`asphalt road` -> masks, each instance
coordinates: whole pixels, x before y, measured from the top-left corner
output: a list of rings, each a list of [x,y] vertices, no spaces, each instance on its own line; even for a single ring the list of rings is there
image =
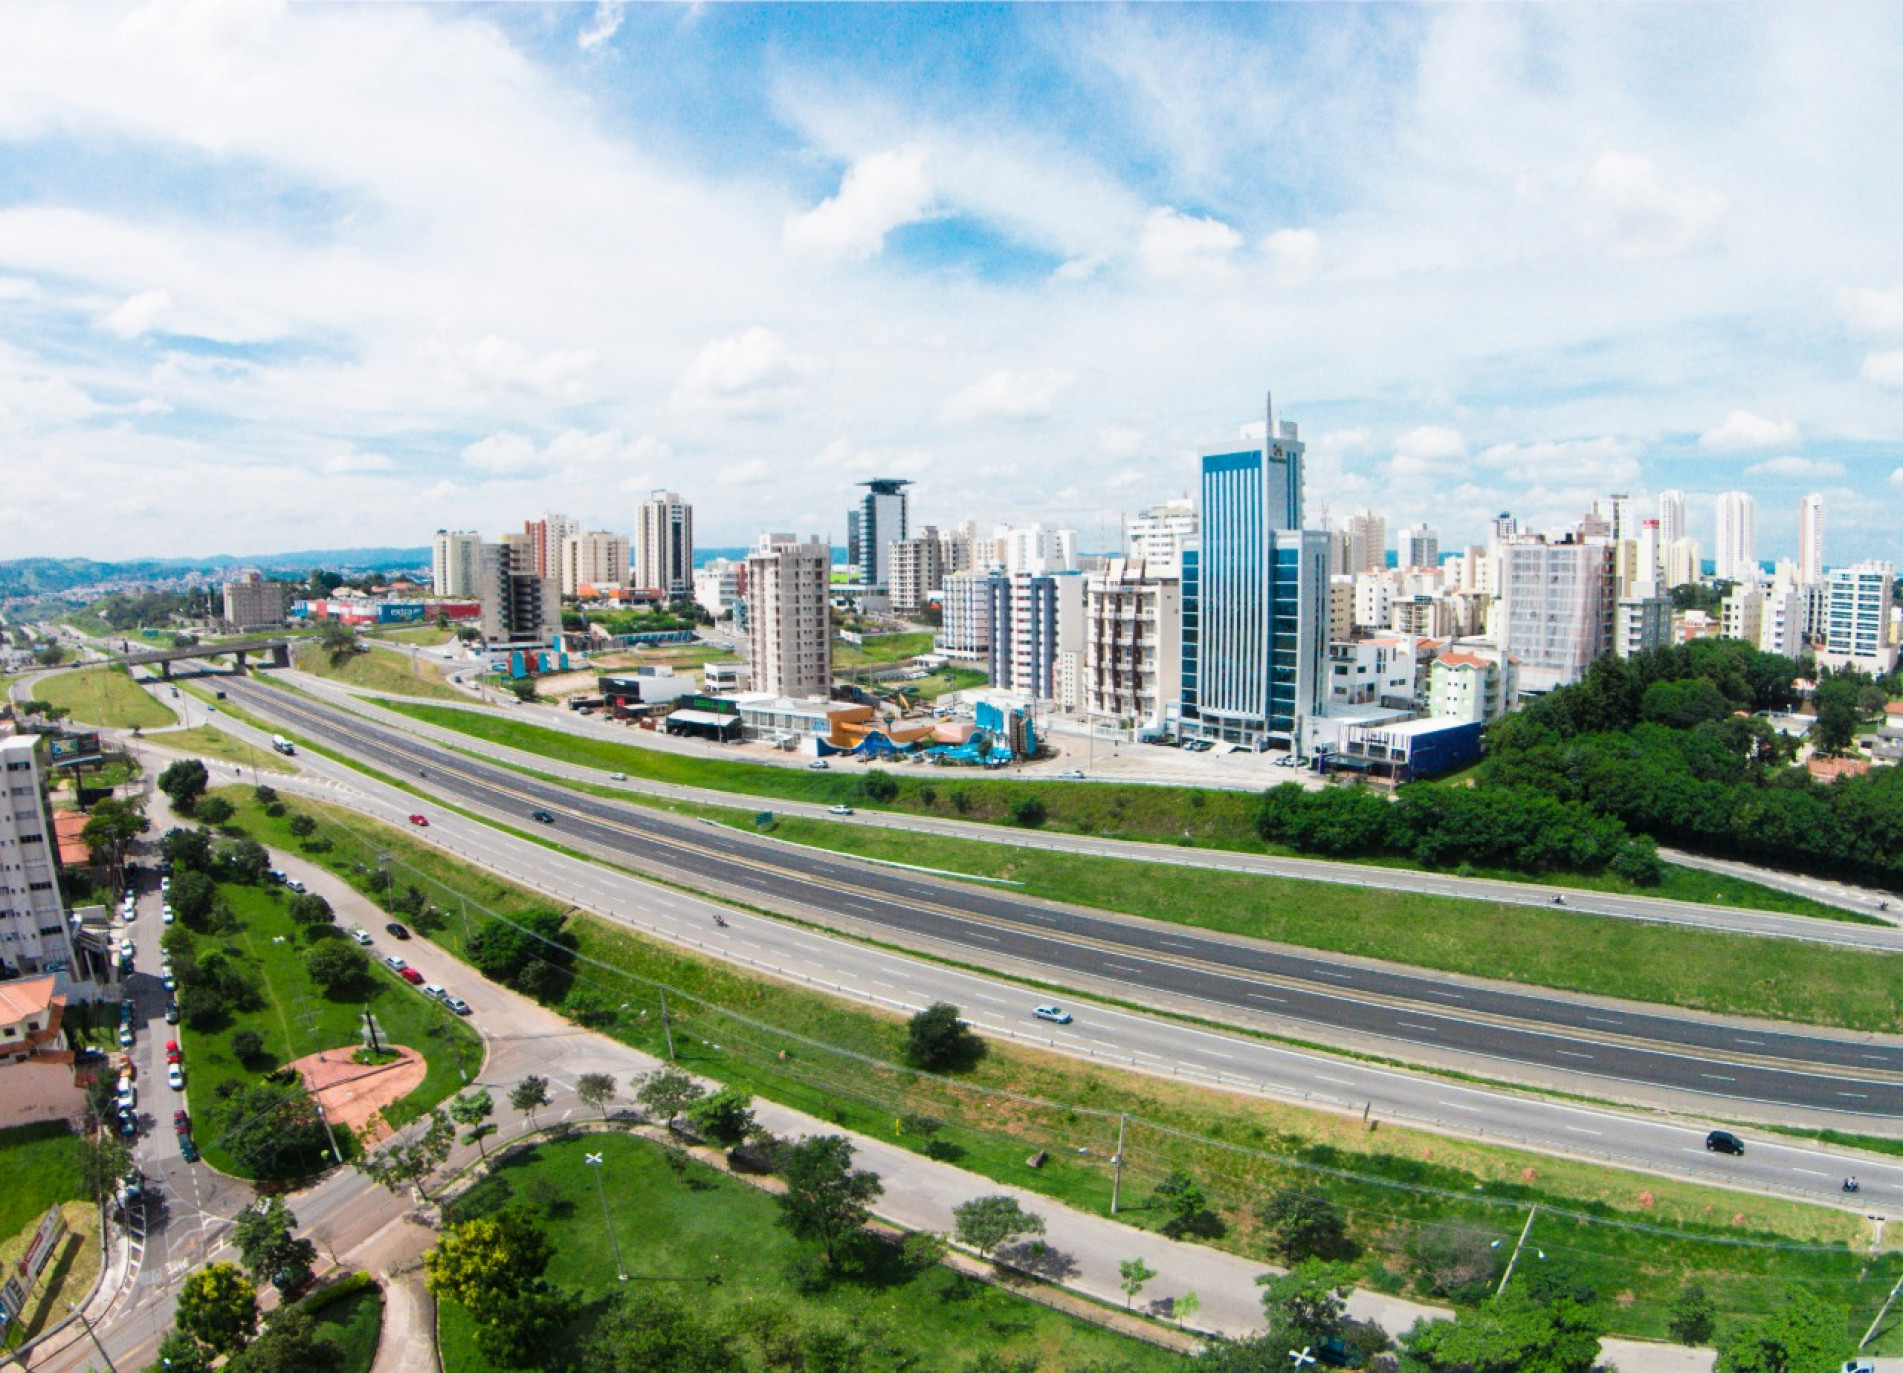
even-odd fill
[[[1331,1031],[1682,1092],[1849,1115],[1893,1117],[1903,1113],[1903,1049],[1854,1039],[1762,1029],[1746,1031],[1704,1019],[1626,1010],[1297,954],[1179,928],[1093,914],[765,841],[586,796],[477,761],[317,703],[234,678],[224,686],[243,705],[429,790],[525,823],[534,807],[556,814],[559,840],[613,854],[618,862],[677,880],[822,909],[899,934],[957,946],[979,967],[1006,961],[1113,984],[1125,1000],[1144,1001],[1154,994],[1279,1017]]]

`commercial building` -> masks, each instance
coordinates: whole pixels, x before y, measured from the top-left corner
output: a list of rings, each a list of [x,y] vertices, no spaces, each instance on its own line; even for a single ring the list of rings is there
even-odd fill
[[[1155,574],[1144,560],[1112,558],[1106,571],[1086,578],[1084,593],[1084,636],[1082,706],[1089,715],[1118,722],[1128,730],[1161,728],[1167,708],[1179,699],[1181,663],[1181,595],[1178,577]],[[1181,549],[1177,548],[1163,567],[1179,570]]]
[[[1717,579],[1733,581],[1756,581],[1761,575],[1756,552],[1755,500],[1749,493],[1733,491],[1721,493],[1717,499],[1714,569]]]
[[[531,566],[537,576],[561,580],[561,560],[564,541],[580,533],[580,523],[573,518],[562,514],[548,513],[540,520],[524,522],[523,533],[529,543]],[[617,577],[612,580],[618,585],[621,579]]]
[[[1554,544],[1539,536],[1521,536],[1502,546],[1503,596],[1495,611],[1495,637],[1503,651],[1519,661],[1522,690],[1544,691],[1576,681],[1590,663],[1612,649],[1616,604],[1611,548],[1605,543],[1584,543],[1569,539]]]
[[[1430,717],[1422,719],[1376,725],[1349,725],[1342,730],[1340,748],[1324,757],[1324,772],[1349,771],[1371,780],[1397,785],[1461,768],[1479,760],[1484,726],[1472,721]]]
[[[286,619],[286,588],[279,583],[265,580],[259,572],[247,572],[235,580],[225,583],[223,589],[223,620],[237,630],[282,625]]]
[[[1798,585],[1809,585],[1822,581],[1824,574],[1823,547],[1824,529],[1824,497],[1817,493],[1804,495],[1800,503],[1800,521],[1796,580]]]
[[[1083,652],[1084,577],[1078,573],[1016,573],[989,580],[991,631],[988,664],[992,687],[1034,699],[1059,700],[1058,673],[1060,654]]]
[[[1822,646],[1817,658],[1820,665],[1836,668],[1853,667],[1878,676],[1894,669],[1897,653],[1890,628],[1894,575],[1894,564],[1874,560],[1828,571],[1825,583],[1829,593],[1821,628]]]
[[[692,507],[673,491],[656,490],[636,508],[631,586],[660,592],[666,600],[683,599],[693,594],[694,550]]]
[[[580,596],[584,587],[598,589],[619,588],[627,584],[630,567],[630,543],[624,535],[598,530],[571,534],[562,539],[558,557],[561,594],[570,597]]]
[[[477,596],[481,570],[482,537],[477,532],[437,530],[433,539],[432,584],[434,594],[439,597],[468,598]]]
[[[757,692],[794,698],[826,698],[831,691],[831,639],[829,601],[831,550],[817,535],[803,543],[791,534],[764,534],[746,560],[752,680]]]
[[[75,966],[71,933],[57,880],[56,833],[46,799],[37,735],[17,735],[0,738],[0,779],[4,779],[6,796],[0,799],[0,981],[70,969]]]
[[[890,584],[891,559],[890,544],[909,539],[907,486],[913,483],[903,479],[873,479],[858,484],[869,489],[857,508],[847,513],[848,562],[857,568],[860,582],[870,587],[885,588]]]
[[[915,614],[940,595],[944,575],[944,542],[934,527],[926,526],[917,536],[895,541],[889,545],[889,575],[888,590],[891,607],[896,613]]]
[[[481,545],[479,598],[481,606],[481,633],[491,647],[510,646],[538,647],[548,644],[561,628],[559,583],[535,571],[533,541],[525,535],[505,535],[498,543]]]
[[[967,661],[988,659],[992,640],[992,585],[998,575],[988,571],[974,570],[947,574],[941,584],[942,625],[934,649],[949,658]]]

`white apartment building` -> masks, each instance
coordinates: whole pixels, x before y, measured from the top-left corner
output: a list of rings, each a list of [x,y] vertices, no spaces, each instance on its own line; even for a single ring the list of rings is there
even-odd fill
[[[1696,539],[1681,537],[1663,544],[1664,583],[1668,589],[1698,582],[1702,576],[1702,548]],[[1666,523],[1661,520],[1661,535]]]
[[[817,535],[802,543],[793,534],[765,534],[748,556],[746,569],[752,682],[755,691],[794,698],[827,698],[830,693],[832,676],[829,604],[831,549]]]
[[[1384,517],[1366,509],[1350,515],[1344,525],[1348,548],[1346,570],[1352,574],[1375,573],[1386,571],[1386,522]]]
[[[1513,661],[1495,650],[1467,646],[1454,648],[1437,656],[1429,669],[1428,714],[1431,718],[1451,718],[1469,722],[1492,723],[1517,706],[1517,679]]]
[[[1496,614],[1496,638],[1503,652],[1517,660],[1523,689],[1544,691],[1575,681],[1592,661],[1611,650],[1615,623],[1615,599],[1611,548],[1604,543],[1548,542],[1539,536],[1521,537],[1502,547],[1504,589]]]
[[[1755,645],[1760,641],[1764,600],[1759,588],[1753,583],[1742,583],[1726,596],[1721,607],[1720,632],[1723,637],[1736,639]]]
[[[950,658],[966,661],[983,661],[988,659],[992,636],[991,604],[992,600],[991,584],[996,575],[986,570],[967,570],[946,575],[941,585],[942,626],[935,643],[936,651]]]
[[[482,537],[478,532],[437,530],[433,541],[432,580],[434,595],[446,598],[470,598],[478,595],[481,566]]]
[[[1181,663],[1181,584],[1175,575],[1161,575],[1141,559],[1112,559],[1106,571],[1085,579],[1083,615],[1082,707],[1090,716],[1115,720],[1126,730],[1161,728],[1166,709],[1180,699]],[[1178,559],[1161,564],[1170,570],[1181,566]]]
[[[993,538],[1001,546],[1004,570],[1011,574],[1025,573],[1038,574],[1076,570],[1076,536],[1073,530],[1049,528],[1036,523],[1022,527],[999,527]]]
[[[901,613],[917,613],[940,593],[944,576],[944,543],[935,528],[926,525],[917,536],[895,541],[888,546],[888,591],[892,610]]]
[[[728,613],[734,602],[742,598],[745,593],[744,562],[717,557],[696,570],[693,577],[694,599],[716,619]]]
[[[0,799],[0,980],[75,968],[72,938],[57,879],[57,844],[43,786],[37,735],[17,735],[0,738],[0,779],[4,779],[5,797]]]
[[[670,600],[691,596],[693,589],[694,549],[692,508],[674,491],[656,490],[636,508],[635,531],[633,540],[631,586],[636,589],[660,591]]]
[[[1673,603],[1670,597],[1652,594],[1623,596],[1618,599],[1615,614],[1614,651],[1620,658],[1627,658],[1666,645],[1671,637]]]
[[[247,572],[240,577],[223,585],[223,617],[226,623],[239,629],[280,625],[286,622],[284,588],[277,583],[266,581],[258,572]]]
[[[1893,594],[1894,564],[1872,560],[1828,571],[1825,584],[1829,590],[1822,627],[1823,648],[1818,655],[1818,664],[1835,668],[1853,667],[1878,676],[1890,672],[1896,663],[1897,649],[1891,638],[1891,613]]]
[[[989,581],[991,638],[988,660],[992,687],[1037,699],[1059,700],[1058,670],[1060,655],[1084,653],[1084,575],[1072,571],[1046,574],[1018,573]]]
[[[1129,562],[1142,564],[1150,577],[1178,576],[1183,549],[1195,546],[1201,524],[1193,500],[1182,497],[1145,509],[1127,523],[1125,543]]]
[[[1404,569],[1438,569],[1440,565],[1438,532],[1424,523],[1419,523],[1402,530],[1399,542],[1399,565]]]
[[[567,535],[561,542],[558,562],[561,592],[564,596],[579,597],[583,587],[621,587],[627,584],[630,566],[630,543],[626,537],[612,532],[599,530]]]
[[[1719,580],[1740,581],[1756,581],[1761,575],[1756,553],[1755,500],[1748,492],[1722,492],[1717,499],[1715,553],[1715,575]]]
[[[1668,548],[1677,541],[1691,537],[1687,520],[1685,493],[1680,490],[1667,490],[1659,494],[1659,536],[1661,547]]]
[[[1800,503],[1800,522],[1796,581],[1800,585],[1809,585],[1822,581],[1824,574],[1823,548],[1824,524],[1824,497],[1816,492],[1804,496]]]
[[[1417,642],[1412,636],[1389,636],[1346,642],[1330,642],[1324,664],[1326,702],[1331,705],[1373,706],[1410,711],[1418,707],[1418,667]]]
[[[1757,645],[1761,651],[1780,654],[1794,659],[1800,656],[1806,646],[1807,612],[1807,598],[1803,588],[1787,578],[1779,578],[1766,593],[1760,619],[1760,631]]]
[[[1364,630],[1381,631],[1391,627],[1392,610],[1396,594],[1396,578],[1384,571],[1379,573],[1362,573],[1355,575],[1353,584],[1354,594],[1353,622],[1356,627]]]

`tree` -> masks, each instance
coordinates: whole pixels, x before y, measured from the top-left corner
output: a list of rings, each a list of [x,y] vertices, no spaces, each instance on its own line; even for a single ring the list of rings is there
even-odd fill
[[[229,879],[251,885],[258,885],[270,869],[269,852],[256,840],[245,838],[222,846],[218,853],[218,864]],[[199,806],[201,812],[209,801]]]
[[[972,1199],[954,1208],[955,1234],[959,1241],[977,1248],[983,1257],[989,1258],[994,1250],[1023,1236],[1044,1234],[1046,1226],[1042,1217],[1023,1210],[1016,1198],[1006,1195],[993,1195]]]
[[[280,1197],[272,1197],[240,1210],[234,1225],[232,1239],[239,1252],[241,1264],[255,1281],[273,1283],[282,1291],[295,1291],[309,1281],[318,1254],[311,1240],[295,1238],[292,1233],[298,1223],[295,1216]]]
[[[81,1140],[79,1148],[79,1169],[85,1193],[97,1204],[103,1205],[110,1199],[133,1166],[130,1152],[117,1136],[102,1131]],[[103,1075],[96,1081],[105,1083],[110,1090],[111,1080]],[[103,1121],[107,1118],[95,1109],[95,1115]]]
[[[430,1175],[447,1160],[455,1138],[455,1126],[441,1109],[430,1111],[423,1129],[406,1140],[393,1140],[377,1153],[366,1153],[355,1161],[356,1168],[394,1193],[412,1185],[424,1196],[428,1195],[424,1184]],[[367,1125],[364,1142],[367,1150],[374,1132]]]
[[[704,1088],[688,1075],[673,1067],[664,1067],[644,1075],[639,1081],[636,1098],[643,1108],[671,1126],[675,1117],[704,1095]]]
[[[531,1074],[520,1081],[510,1094],[510,1104],[513,1109],[529,1117],[530,1123],[534,1125],[536,1111],[550,1104],[551,1098],[548,1079]]]
[[[1167,1218],[1162,1228],[1164,1233],[1173,1237],[1189,1232],[1200,1224],[1208,1208],[1206,1195],[1201,1187],[1188,1174],[1174,1170],[1156,1185],[1153,1194],[1155,1200],[1167,1211]]]
[[[1542,1306],[1511,1290],[1487,1305],[1461,1311],[1453,1321],[1420,1321],[1402,1337],[1402,1366],[1406,1373],[1588,1373],[1597,1365],[1604,1326],[1596,1311],[1564,1297]]]
[[[229,821],[235,813],[235,808],[225,797],[217,796],[204,798],[197,801],[192,808],[193,815],[203,823],[214,827],[222,825]]]
[[[1844,1310],[1828,1305],[1801,1287],[1788,1294],[1783,1308],[1745,1322],[1718,1337],[1715,1373],[1828,1373],[1837,1368],[1847,1345]]]
[[[697,1135],[723,1148],[731,1149],[742,1143],[755,1128],[755,1118],[751,1106],[753,1098],[740,1088],[724,1088],[693,1103],[688,1110],[689,1123]]]
[[[467,1131],[464,1142],[476,1142],[482,1155],[486,1160],[486,1148],[481,1141],[495,1128],[485,1123],[494,1111],[494,1100],[485,1088],[460,1094],[450,1101],[448,1108],[450,1117]]]
[[[936,1002],[912,1016],[908,1024],[908,1055],[915,1066],[931,1071],[968,1065],[980,1041],[962,1017],[959,1008],[949,1003]]]
[[[543,1000],[559,999],[573,965],[577,936],[563,928],[563,916],[555,911],[536,911],[509,923],[491,917],[478,926],[467,945],[468,960],[486,977]]]
[[[788,1148],[780,1173],[788,1190],[777,1198],[783,1225],[798,1239],[820,1241],[828,1266],[837,1269],[848,1242],[869,1219],[868,1205],[884,1192],[876,1173],[851,1168],[852,1145],[841,1136],[808,1136]]]
[[[583,1350],[582,1368],[588,1373],[744,1373],[747,1364],[733,1334],[722,1329],[673,1293],[637,1289],[624,1293],[603,1316]],[[816,1366],[802,1359],[801,1363],[810,1369]]]
[[[1177,1321],[1179,1328],[1183,1327],[1199,1313],[1202,1305],[1200,1296],[1192,1289],[1174,1300],[1171,1311],[1172,1317]]]
[[[1021,827],[1036,828],[1044,824],[1048,817],[1048,809],[1041,797],[1033,794],[1019,799],[1014,805],[1011,812],[1013,822]]]
[[[57,666],[64,660],[66,651],[63,645],[57,642],[49,642],[38,650],[34,656],[37,663],[42,666],[49,667]]]
[[[256,1031],[247,1029],[237,1031],[231,1036],[230,1045],[233,1056],[242,1064],[249,1064],[256,1061],[263,1052],[264,1046],[262,1036]]]
[[[490,1361],[508,1367],[541,1366],[546,1354],[546,1340],[573,1314],[573,1301],[550,1287],[542,1277],[554,1251],[545,1234],[520,1210],[512,1207],[494,1216],[477,1218],[449,1227],[435,1248],[425,1254],[425,1284],[433,1297],[459,1301],[478,1324],[477,1346]]]
[[[181,1330],[174,1329],[166,1334],[158,1347],[156,1368],[165,1373],[211,1373],[215,1355],[193,1336]]]
[[[296,923],[305,927],[334,923],[335,918],[333,909],[328,901],[320,894],[307,891],[292,894],[286,904],[286,914]]]
[[[368,978],[370,970],[369,962],[359,949],[342,940],[334,938],[317,944],[306,951],[304,960],[306,968],[313,981],[333,995],[362,985]]]
[[[195,869],[186,869],[173,876],[167,896],[178,920],[190,927],[197,929],[207,928],[216,905],[218,894],[216,884],[205,872]]]
[[[581,1101],[600,1110],[605,1121],[607,1118],[607,1103],[615,1097],[617,1090],[616,1080],[613,1075],[602,1073],[586,1073],[577,1079],[576,1094]]]
[[[201,828],[176,827],[169,830],[160,838],[159,850],[161,857],[172,865],[174,883],[182,871],[208,871],[212,864],[211,833]]]
[[[257,1330],[258,1314],[255,1289],[234,1263],[219,1261],[201,1267],[186,1278],[177,1295],[176,1328],[218,1353],[232,1355],[244,1348]]]
[[[317,828],[317,822],[311,815],[304,813],[299,813],[290,817],[288,824],[289,833],[295,837],[302,839],[313,835]]]
[[[223,1148],[265,1177],[302,1176],[320,1167],[328,1146],[328,1135],[311,1094],[300,1080],[281,1085],[259,1084],[241,1086],[217,1107],[218,1141]]]
[[[1271,1237],[1273,1250],[1287,1263],[1294,1264],[1309,1257],[1328,1257],[1339,1253],[1343,1246],[1346,1232],[1346,1219],[1325,1191],[1317,1187],[1281,1187],[1257,1207],[1256,1215]]]
[[[871,769],[862,778],[860,784],[861,793],[866,800],[876,803],[888,803],[897,797],[899,790],[898,782],[885,769]]]
[[[1700,1283],[1686,1283],[1674,1297],[1668,1309],[1668,1332],[1673,1340],[1685,1345],[1698,1346],[1709,1342],[1715,1332],[1715,1305],[1707,1290]]]
[[[231,1373],[305,1373],[334,1365],[336,1346],[317,1337],[313,1318],[296,1305],[284,1304],[275,1309],[266,1320],[263,1331],[242,1353],[224,1366]],[[167,1369],[165,1373],[176,1373],[176,1369]]]
[[[196,759],[179,759],[160,772],[156,785],[170,800],[175,810],[187,814],[191,813],[195,804],[204,794],[209,783],[208,772],[203,762]]]
[[[1819,751],[1828,754],[1840,754],[1849,749],[1860,721],[1859,700],[1860,691],[1857,677],[1850,675],[1836,675],[1819,682],[1812,696],[1812,703],[1816,713],[1816,723],[1810,738]]]
[[[1150,1268],[1141,1257],[1119,1261],[1120,1286],[1126,1297],[1126,1310],[1131,1307],[1135,1297],[1147,1283],[1157,1276],[1157,1271]]]
[[[1313,1344],[1341,1336],[1347,1298],[1353,1290],[1353,1279],[1344,1266],[1309,1258],[1297,1263],[1288,1273],[1260,1275],[1255,1281],[1264,1289],[1261,1298],[1270,1340]]]
[[[80,840],[116,874],[122,867],[127,852],[133,842],[151,827],[140,805],[115,798],[107,798],[95,803],[80,835]]]

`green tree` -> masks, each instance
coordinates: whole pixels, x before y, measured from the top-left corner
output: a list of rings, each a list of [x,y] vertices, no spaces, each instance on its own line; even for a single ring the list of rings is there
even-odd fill
[[[1346,1240],[1346,1218],[1324,1190],[1312,1186],[1292,1186],[1278,1189],[1256,1208],[1256,1215],[1270,1238],[1273,1250],[1287,1263],[1293,1264],[1310,1257],[1329,1257],[1340,1252]]]
[[[1460,1312],[1453,1321],[1421,1321],[1401,1339],[1401,1366],[1405,1373],[1588,1373],[1597,1365],[1604,1325],[1596,1310],[1563,1297],[1549,1304],[1538,1304],[1511,1290],[1493,1302]]]
[[[635,1288],[623,1294],[600,1320],[592,1337],[585,1343],[581,1362],[585,1373],[744,1373],[748,1366],[735,1336],[673,1294]],[[799,1366],[815,1368],[802,1358]]]
[[[576,1094],[581,1101],[601,1111],[603,1119],[607,1119],[607,1103],[615,1097],[618,1085],[613,1075],[602,1073],[586,1073],[577,1078]]]
[[[510,1093],[510,1104],[513,1109],[529,1117],[531,1124],[535,1124],[535,1112],[551,1103],[548,1079],[534,1075],[529,1075],[521,1080]]]
[[[319,943],[308,949],[303,957],[307,971],[315,983],[333,995],[361,987],[369,980],[370,964],[359,949],[340,939],[332,938]]]
[[[1848,1350],[1845,1312],[1800,1288],[1787,1295],[1782,1309],[1755,1317],[1718,1337],[1715,1373],[1833,1373]]]
[[[81,839],[98,859],[102,860],[116,876],[121,871],[126,855],[134,841],[151,827],[140,804],[108,797],[95,803],[80,834]]]
[[[218,852],[218,865],[229,880],[255,885],[259,884],[270,869],[269,852],[256,840],[244,838],[221,846]],[[211,802],[207,802],[200,805],[201,812]]]
[[[644,1109],[670,1126],[677,1116],[705,1094],[705,1089],[690,1076],[673,1067],[663,1067],[641,1076],[636,1092],[636,1099]]]
[[[172,865],[174,885],[182,871],[208,871],[212,865],[212,845],[210,833],[202,828],[174,827],[161,836],[159,850],[161,857]]]
[[[367,1152],[374,1131],[367,1126],[364,1135],[365,1153],[353,1162],[355,1167],[395,1194],[412,1185],[427,1198],[425,1182],[447,1159],[455,1140],[455,1126],[440,1108],[430,1112],[421,1130],[412,1132],[408,1138],[393,1139],[377,1152]]]
[[[316,832],[317,822],[311,815],[304,813],[299,813],[291,816],[288,822],[288,829],[290,834],[300,839],[307,838]]]
[[[549,1287],[543,1276],[554,1250],[548,1239],[524,1212],[512,1207],[496,1215],[472,1219],[449,1227],[425,1259],[425,1286],[436,1299],[460,1301],[478,1325],[478,1347],[491,1362],[507,1367],[543,1366],[547,1340],[573,1315],[573,1300]]]
[[[198,801],[204,794],[209,784],[208,772],[203,762],[196,759],[180,759],[167,766],[158,777],[157,786],[170,800],[175,810],[189,815]]]
[[[730,1149],[742,1143],[755,1128],[755,1120],[751,1095],[738,1088],[726,1087],[692,1103],[687,1112],[690,1125],[697,1135],[720,1147]]]
[[[130,1152],[117,1136],[103,1131],[81,1139],[78,1156],[80,1177],[86,1195],[97,1204],[103,1205],[108,1202],[133,1166]],[[111,1080],[102,1074],[97,1081],[108,1086],[107,1101],[111,1098]],[[109,1118],[95,1109],[95,1115],[102,1120]]]
[[[881,768],[875,768],[867,771],[860,780],[860,792],[866,800],[876,803],[888,803],[895,799],[899,792],[899,785],[889,772]]]
[[[907,1029],[907,1054],[915,1066],[931,1071],[968,1065],[980,1041],[962,1017],[958,1007],[947,1002],[936,1002],[910,1017]]]
[[[234,1032],[230,1040],[230,1048],[233,1055],[241,1064],[250,1064],[258,1060],[264,1050],[264,1043],[261,1035],[255,1030],[245,1029]]]
[[[1347,1300],[1353,1289],[1353,1277],[1344,1266],[1307,1257],[1284,1274],[1264,1274],[1255,1280],[1263,1289],[1261,1300],[1270,1340],[1314,1344],[1341,1336]]]
[[[235,813],[235,809],[229,801],[220,795],[202,798],[191,807],[194,817],[209,826],[221,826],[230,820]]]
[[[304,1176],[321,1166],[328,1144],[328,1136],[312,1095],[301,1081],[282,1084],[263,1083],[241,1086],[216,1107],[217,1140],[224,1149],[266,1178]]]
[[[286,913],[293,921],[302,926],[311,926],[334,923],[335,919],[333,908],[321,894],[307,891],[292,894],[286,904]]]
[[[1703,1345],[1712,1339],[1716,1326],[1715,1305],[1708,1291],[1700,1283],[1692,1282],[1682,1286],[1668,1307],[1668,1332],[1672,1339],[1682,1344],[1694,1346]]]
[[[1021,827],[1034,828],[1042,826],[1048,818],[1048,809],[1041,797],[1034,794],[1020,798],[1014,805],[1011,812],[1013,822]]]
[[[1847,751],[1853,742],[1860,719],[1859,704],[1859,683],[1854,676],[1837,675],[1819,682],[1813,694],[1812,703],[1816,713],[1816,722],[1810,737],[1817,749],[1825,754],[1839,755]]]
[[[1182,1171],[1173,1171],[1158,1182],[1153,1192],[1154,1200],[1166,1211],[1166,1219],[1162,1228],[1164,1233],[1173,1237],[1188,1233],[1203,1224],[1208,1208],[1206,1193],[1192,1177]]]
[[[489,1091],[480,1088],[473,1091],[467,1091],[451,1100],[448,1107],[450,1118],[466,1129],[465,1142],[476,1142],[482,1155],[486,1160],[486,1149],[482,1139],[495,1128],[487,1123],[494,1110],[494,1103]]]
[[[284,1291],[295,1291],[309,1281],[317,1258],[315,1246],[310,1240],[295,1238],[296,1217],[280,1197],[272,1197],[241,1209],[234,1223],[232,1241],[238,1250],[243,1267],[254,1281],[272,1283]]]
[[[1132,1306],[1135,1297],[1147,1283],[1157,1276],[1157,1271],[1149,1267],[1141,1257],[1119,1261],[1120,1286],[1126,1297],[1126,1310]]]
[[[282,1304],[267,1317],[262,1332],[244,1351],[224,1366],[231,1373],[305,1373],[334,1366],[337,1346],[318,1338],[312,1317],[296,1305]],[[164,1373],[176,1373],[176,1369],[167,1369]]]
[[[869,1218],[868,1206],[884,1192],[876,1173],[851,1168],[852,1145],[841,1136],[808,1136],[788,1148],[780,1171],[787,1190],[777,1198],[782,1224],[798,1239],[820,1242],[828,1266],[837,1270],[851,1241]]]
[[[1042,1217],[1023,1210],[1016,1198],[1002,1194],[975,1198],[954,1207],[955,1235],[959,1241],[977,1248],[982,1256],[988,1258],[996,1248],[1027,1235],[1042,1235],[1046,1228]]]
[[[177,873],[172,879],[167,896],[178,920],[193,929],[208,929],[218,896],[216,884],[205,872],[195,869],[187,869]]]
[[[205,1265],[187,1276],[177,1295],[176,1328],[218,1353],[232,1355],[245,1347],[256,1332],[258,1320],[256,1291],[235,1263],[220,1261]]]
[[[214,1353],[193,1336],[181,1330],[174,1329],[166,1334],[159,1345],[157,1362],[147,1368],[146,1373],[211,1373],[215,1357]]]

